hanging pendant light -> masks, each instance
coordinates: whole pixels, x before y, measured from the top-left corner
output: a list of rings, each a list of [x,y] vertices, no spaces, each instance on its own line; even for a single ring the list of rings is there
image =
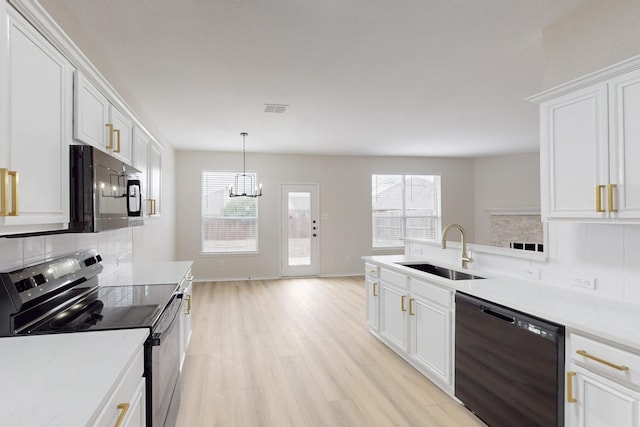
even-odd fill
[[[240,134],[243,139],[243,170],[242,174],[236,174],[234,185],[229,187],[229,197],[257,197],[262,196],[262,183],[256,185],[256,178],[255,174],[249,175],[246,174],[246,163],[245,140],[249,133],[243,132]]]

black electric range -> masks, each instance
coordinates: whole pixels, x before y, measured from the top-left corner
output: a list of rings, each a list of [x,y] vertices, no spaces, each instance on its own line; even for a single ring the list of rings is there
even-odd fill
[[[149,328],[149,337],[145,343],[144,359],[145,363],[147,426],[170,426],[174,424],[180,399],[179,368],[179,315],[182,309],[182,295],[177,284],[99,286],[99,275],[103,271],[102,258],[94,249],[63,256],[13,271],[0,273],[0,337],[82,332],[121,329]]]

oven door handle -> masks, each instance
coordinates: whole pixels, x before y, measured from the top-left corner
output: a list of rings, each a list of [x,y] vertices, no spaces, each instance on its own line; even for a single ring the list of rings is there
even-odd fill
[[[175,323],[178,319],[178,315],[181,310],[183,300],[180,295],[174,294],[165,311],[163,312],[157,325],[152,331],[151,342],[151,346],[160,346],[163,336],[170,331]]]

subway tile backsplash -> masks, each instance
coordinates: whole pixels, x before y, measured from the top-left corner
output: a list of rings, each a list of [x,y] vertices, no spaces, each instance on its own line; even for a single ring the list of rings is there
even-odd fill
[[[117,229],[97,233],[77,234],[79,233],[57,234],[19,238],[0,238],[0,271],[11,271],[32,264],[80,250],[96,249],[103,258],[104,274],[109,274],[114,272],[124,264],[132,262],[133,245],[132,240],[132,229],[128,228]]]

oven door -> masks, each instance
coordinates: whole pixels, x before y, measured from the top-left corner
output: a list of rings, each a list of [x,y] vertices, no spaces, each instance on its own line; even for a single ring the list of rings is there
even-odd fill
[[[175,293],[152,332],[151,341],[151,393],[147,390],[147,426],[160,427],[174,425],[178,406],[180,402],[180,391],[178,385],[180,362],[180,346],[179,317],[182,307],[182,296]]]

